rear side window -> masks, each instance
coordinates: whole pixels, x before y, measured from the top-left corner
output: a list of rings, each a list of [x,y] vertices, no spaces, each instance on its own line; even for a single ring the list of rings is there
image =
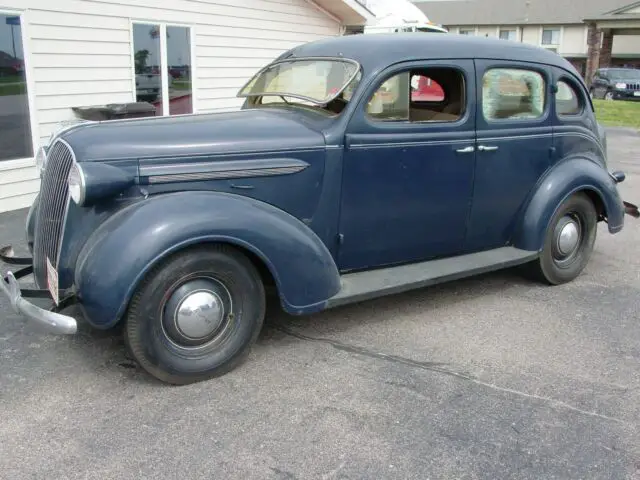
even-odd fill
[[[559,116],[579,115],[583,109],[583,105],[580,99],[581,98],[575,88],[570,83],[560,80],[557,85],[558,89],[556,96],[556,109]]]
[[[525,69],[516,69],[494,68],[484,73],[482,91],[482,108],[485,119],[489,121],[515,119],[536,119],[542,117],[545,111],[546,95],[546,87],[544,78],[540,73]]]

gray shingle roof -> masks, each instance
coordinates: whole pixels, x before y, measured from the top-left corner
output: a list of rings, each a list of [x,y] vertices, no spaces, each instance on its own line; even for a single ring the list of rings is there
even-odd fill
[[[473,25],[544,24],[571,24],[582,23],[583,19],[588,18],[600,17],[613,10],[638,3],[632,0],[451,0],[449,1],[427,1],[415,3],[433,22],[444,25]]]

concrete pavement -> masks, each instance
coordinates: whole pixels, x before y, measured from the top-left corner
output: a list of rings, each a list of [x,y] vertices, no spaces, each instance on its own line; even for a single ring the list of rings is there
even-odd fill
[[[640,479],[640,285],[640,223],[629,217],[622,233],[611,237],[602,225],[591,264],[577,281],[560,287],[546,287],[523,279],[514,272],[502,272],[342,308],[306,318],[290,318],[274,309],[247,363],[221,379],[184,387],[170,387],[155,382],[126,357],[120,336],[83,329],[74,337],[51,337],[20,321],[0,299],[0,477],[10,479],[34,478],[133,479],[153,478],[262,479],[574,479]],[[618,129],[609,135],[612,168],[623,168],[628,176],[620,191],[633,203],[640,202],[640,134]],[[0,243],[22,242],[24,211],[0,216]]]

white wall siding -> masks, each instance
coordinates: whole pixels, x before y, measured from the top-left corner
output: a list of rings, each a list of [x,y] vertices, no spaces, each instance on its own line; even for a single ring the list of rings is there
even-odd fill
[[[523,43],[534,45],[540,45],[541,40],[540,35],[541,35],[539,26],[522,26],[522,39]]]
[[[613,41],[612,54],[615,55],[640,55],[640,35],[618,35],[614,37]]]
[[[577,54],[582,55],[587,55],[587,45],[585,41],[588,27],[585,25],[573,25],[569,26],[564,26],[562,34],[562,41],[559,53],[562,55],[573,55]]]
[[[243,101],[235,97],[237,91],[257,70],[285,51],[302,43],[340,34],[341,25],[305,0],[59,0],[3,0],[0,10],[7,9],[22,13],[22,23],[29,40],[24,48],[30,53],[27,59],[37,123],[31,126],[41,143],[46,141],[60,122],[74,118],[72,107],[134,101],[135,97],[133,71],[131,21],[160,22],[192,27],[194,40],[192,64],[195,75],[193,82],[194,103],[199,113],[237,109]],[[32,161],[22,162],[0,162],[0,212],[29,205],[38,189],[39,180]]]

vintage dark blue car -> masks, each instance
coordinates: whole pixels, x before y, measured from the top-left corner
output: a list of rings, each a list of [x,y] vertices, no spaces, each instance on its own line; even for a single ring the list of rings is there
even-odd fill
[[[596,122],[587,86],[569,63],[553,52],[513,42],[451,35],[388,34],[347,36],[314,42],[291,49],[255,75],[238,94],[246,100],[240,112],[77,124],[59,133],[41,154],[42,187],[27,220],[27,239],[33,258],[16,258],[11,247],[4,247],[1,260],[26,267],[6,275],[0,285],[18,313],[59,333],[75,333],[77,320],[58,312],[76,301],[90,325],[107,330],[123,322],[125,340],[133,356],[147,372],[165,382],[183,384],[222,375],[240,363],[259,333],[265,314],[265,291],[276,290],[284,311],[294,315],[310,314],[328,308],[516,265],[551,285],[567,282],[579,275],[592,255],[598,222],[605,221],[611,234],[621,231],[626,213],[638,217],[637,207],[621,200],[616,186],[625,174],[607,170],[605,131]],[[25,297],[53,298],[52,310],[38,308]],[[16,279],[32,274],[38,289],[21,289]]]

